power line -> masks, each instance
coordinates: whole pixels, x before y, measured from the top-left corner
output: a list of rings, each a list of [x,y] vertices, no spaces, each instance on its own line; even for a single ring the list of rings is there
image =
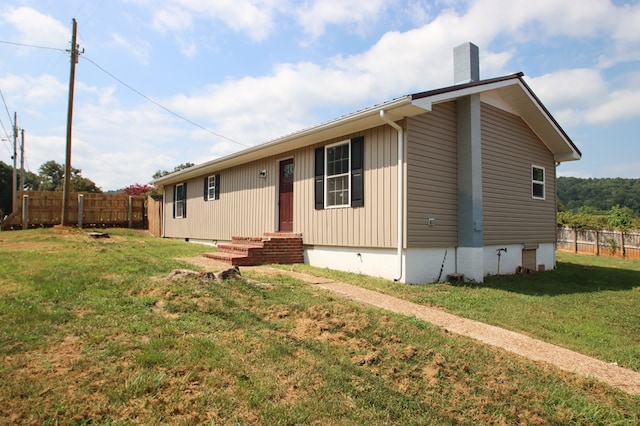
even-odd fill
[[[85,55],[81,58],[88,61],[100,70],[133,92],[137,94],[153,104],[174,116],[190,124],[216,136],[244,147],[250,147],[250,146],[215,132],[214,131],[195,122],[166,107],[149,97],[137,90],[114,75],[103,68]]]
[[[5,44],[13,45],[17,46],[34,48],[41,49],[52,50],[59,51],[64,53],[66,51],[63,49],[57,48],[44,46],[34,45],[15,42],[6,41],[0,40],[0,43]]]
[[[154,100],[128,84],[105,69],[86,56],[81,57],[92,64],[97,68],[133,92],[165,111],[179,119],[184,121],[213,135],[244,147],[249,148],[251,146],[235,140],[224,135],[218,133],[189,119]],[[52,50],[58,51],[66,53],[66,50],[58,48],[5,41],[0,40],[0,43],[33,48]]]
[[[5,147],[10,154],[13,155],[10,146],[8,145],[8,141],[10,137],[6,129],[2,120],[0,118],[0,127],[1,125],[3,131],[6,138],[2,138],[4,143]],[[14,128],[10,113],[5,99],[2,91],[0,88],[0,96],[2,100],[9,118],[9,122],[11,123],[11,128],[13,129]]]
[[[5,98],[1,89],[0,90],[0,96],[2,100],[9,118],[9,122],[11,123],[13,129],[14,124],[11,118],[11,115],[8,108]],[[5,133],[6,135],[6,131],[5,129]]]

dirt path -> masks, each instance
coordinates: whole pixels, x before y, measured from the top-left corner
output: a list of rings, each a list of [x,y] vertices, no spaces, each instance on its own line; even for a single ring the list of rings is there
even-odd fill
[[[286,274],[343,297],[365,304],[405,315],[413,316],[443,328],[450,332],[472,338],[532,360],[544,362],[554,365],[561,369],[588,377],[592,377],[619,388],[629,394],[640,395],[640,373],[609,363],[548,343],[508,330],[476,321],[455,316],[437,308],[416,304],[399,298],[340,282],[307,274],[269,267],[258,266],[242,268],[270,275]]]

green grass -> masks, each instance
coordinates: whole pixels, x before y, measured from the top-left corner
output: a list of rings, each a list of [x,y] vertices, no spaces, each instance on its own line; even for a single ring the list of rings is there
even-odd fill
[[[295,269],[325,276],[403,298],[421,304],[443,307],[451,313],[523,333],[610,362],[616,362],[622,366],[640,371],[640,261],[557,252],[557,270],[536,273],[532,276],[508,275],[487,277],[483,285],[457,285],[446,283],[411,286],[368,277],[309,267],[305,265],[295,265]]]
[[[0,416],[0,423],[15,424],[287,424],[518,424],[637,424],[640,420],[640,399],[597,382],[571,375],[450,334],[421,321],[360,306],[285,276],[250,276],[271,286],[260,286],[244,281],[216,283],[167,279],[174,268],[197,268],[177,259],[201,255],[207,248],[182,242],[156,239],[141,231],[109,230],[112,238],[94,240],[78,229],[48,229],[0,233]],[[467,310],[489,316],[486,306],[507,297],[559,297],[585,294],[577,291],[550,296],[542,290],[529,295],[508,287],[524,281],[507,282],[502,276],[483,287],[402,286],[342,273],[341,278],[435,304],[437,294],[453,296],[452,304],[468,305]]]

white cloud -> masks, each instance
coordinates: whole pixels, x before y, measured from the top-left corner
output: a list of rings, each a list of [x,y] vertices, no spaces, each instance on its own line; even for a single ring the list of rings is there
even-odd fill
[[[538,77],[527,79],[535,92],[541,99],[546,106],[552,109],[561,109],[579,106],[585,107],[600,102],[607,94],[608,89],[601,73],[597,70],[593,69],[582,68],[580,69],[563,69]]]
[[[149,56],[150,44],[146,41],[138,40],[134,43],[130,42],[127,38],[115,33],[111,33],[111,45],[121,48],[121,51],[127,56],[135,58],[140,64],[147,64],[149,60]]]
[[[154,28],[160,31],[182,32],[192,30],[196,21],[209,21],[213,26],[221,22],[233,30],[247,34],[253,41],[260,41],[268,37],[275,27],[273,16],[275,10],[278,6],[277,2],[273,3],[268,0],[167,0],[162,4],[149,4],[152,14],[152,24]]]
[[[604,124],[609,124],[618,121],[625,120],[631,118],[640,118],[640,90],[621,89],[611,92],[610,95],[603,99],[602,102],[590,110],[585,115],[585,121],[589,123]]]
[[[370,0],[366,1],[358,0],[315,0],[307,3],[298,9],[296,13],[300,24],[304,32],[316,38],[323,34],[327,26],[334,25],[354,24],[361,30],[366,23],[376,20],[385,10],[390,1],[382,0]]]
[[[8,102],[16,107],[34,110],[40,107],[51,104],[65,98],[68,92],[68,86],[60,81],[52,75],[44,74],[35,77],[28,75],[19,76],[14,74],[10,74],[5,76],[0,82],[1,87],[6,97]]]
[[[574,69],[572,70],[562,70],[531,79],[530,85],[543,102],[563,124],[570,126],[575,126],[582,123],[597,124],[608,124],[634,117],[640,117],[640,74],[629,74],[623,80],[623,87],[615,89],[605,79],[598,69]]]
[[[52,17],[29,7],[20,7],[16,8],[10,8],[1,14],[5,22],[13,26],[19,42],[24,44],[64,49],[68,47],[71,34],[71,25],[67,27]]]

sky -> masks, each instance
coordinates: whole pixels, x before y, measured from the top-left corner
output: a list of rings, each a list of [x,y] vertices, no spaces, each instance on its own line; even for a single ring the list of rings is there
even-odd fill
[[[69,53],[73,18],[77,20],[80,55],[76,68],[73,113],[72,165],[106,191],[150,182],[156,170],[170,170],[185,162],[200,164],[407,94],[453,85],[453,48],[469,40],[479,47],[481,80],[523,71],[525,79],[582,153],[582,160],[563,163],[557,169],[560,176],[640,178],[640,1],[634,0],[234,0],[15,0],[0,2],[0,137],[0,161],[11,165],[13,117],[17,113],[17,126],[25,131],[25,168],[34,173],[49,159],[64,165],[70,73]]]

